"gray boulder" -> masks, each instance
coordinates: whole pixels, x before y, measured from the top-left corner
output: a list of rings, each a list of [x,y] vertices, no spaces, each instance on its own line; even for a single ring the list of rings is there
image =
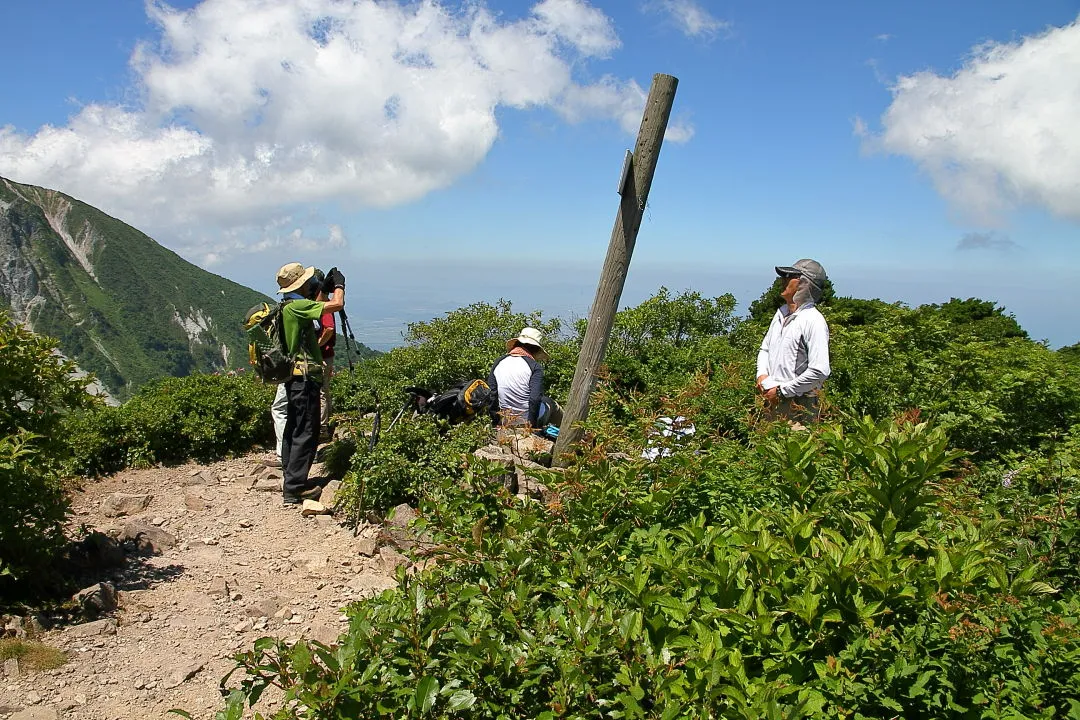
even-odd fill
[[[92,617],[105,613],[111,612],[117,608],[117,595],[114,587],[111,583],[101,582],[81,590],[73,596],[72,600],[79,605],[86,614]]]
[[[24,709],[11,715],[9,720],[58,720],[59,716],[57,709],[51,706],[36,705]]]
[[[322,505],[329,509],[333,510],[337,504],[337,498],[341,485],[341,481],[337,480],[332,480],[324,486],[319,500]]]
[[[193,470],[179,478],[179,484],[183,486],[202,486],[216,484],[218,479],[209,470],[203,469]]]
[[[115,620],[107,618],[90,622],[78,624],[70,627],[65,630],[65,634],[71,637],[78,638],[82,638],[106,635],[115,635],[117,631],[117,624]]]
[[[403,503],[395,507],[388,516],[386,521],[389,526],[404,529],[417,517],[416,511],[407,504]]]
[[[153,497],[148,494],[133,494],[117,492],[106,497],[102,502],[102,512],[108,517],[117,517],[127,515],[135,515],[146,509]]]
[[[135,520],[127,523],[122,530],[119,537],[121,541],[132,541],[139,553],[153,555],[160,554],[174,547],[177,543],[176,538],[165,530],[151,525],[142,521]]]

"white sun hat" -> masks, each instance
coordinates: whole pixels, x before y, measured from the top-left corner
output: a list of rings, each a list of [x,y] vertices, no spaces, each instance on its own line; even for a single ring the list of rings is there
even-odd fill
[[[509,339],[506,343],[507,351],[512,350],[515,346],[519,344],[534,346],[539,350],[535,354],[537,359],[543,359],[549,356],[542,347],[543,335],[539,330],[531,327],[524,327],[517,337]]]

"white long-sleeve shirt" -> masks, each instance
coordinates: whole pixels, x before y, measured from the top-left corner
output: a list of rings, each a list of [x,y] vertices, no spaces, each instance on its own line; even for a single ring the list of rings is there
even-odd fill
[[[757,359],[757,376],[768,375],[761,385],[767,390],[775,386],[782,397],[798,397],[820,389],[831,372],[829,357],[829,331],[827,323],[818,309],[811,304],[800,307],[792,313],[785,304],[777,311],[763,340]]]

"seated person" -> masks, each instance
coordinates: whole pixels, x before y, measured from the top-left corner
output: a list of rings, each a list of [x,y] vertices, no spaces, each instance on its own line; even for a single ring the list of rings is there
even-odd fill
[[[487,380],[489,386],[498,399],[497,411],[493,417],[496,424],[511,427],[543,428],[548,424],[560,424],[563,410],[550,398],[543,394],[543,369],[540,363],[549,357],[542,347],[542,334],[535,328],[527,327],[522,329],[518,336],[507,341],[507,354],[494,364]]]

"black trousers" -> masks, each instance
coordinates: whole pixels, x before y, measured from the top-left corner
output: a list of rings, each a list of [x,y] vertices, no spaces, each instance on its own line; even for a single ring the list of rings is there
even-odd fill
[[[302,377],[297,377],[285,383],[287,399],[287,412],[282,444],[283,490],[285,495],[297,495],[310,487],[308,480],[309,472],[314,459],[319,439],[320,382]]]

